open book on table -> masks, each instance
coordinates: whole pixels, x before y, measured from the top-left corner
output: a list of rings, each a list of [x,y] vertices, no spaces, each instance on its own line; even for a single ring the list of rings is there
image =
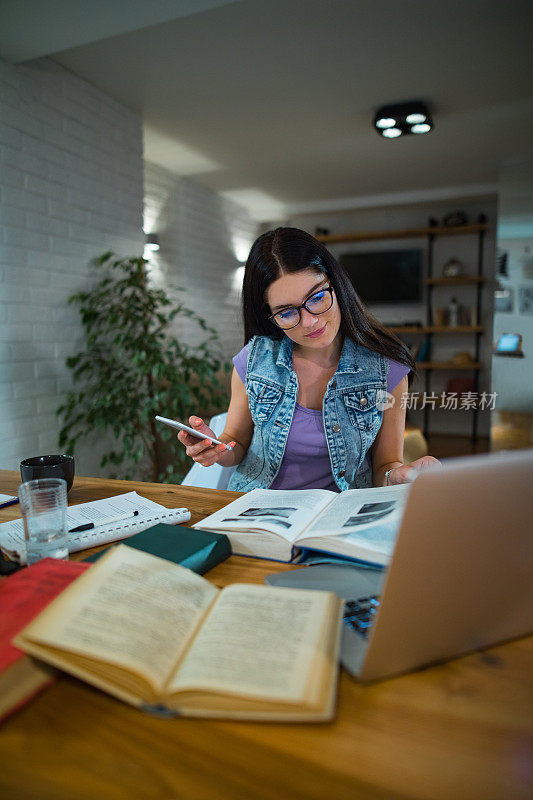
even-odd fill
[[[333,593],[234,583],[220,591],[205,579],[180,566],[125,545],[118,545],[84,573],[16,637],[16,647],[83,679],[129,703],[150,710],[193,716],[280,721],[319,721],[332,719],[335,707],[337,664],[343,603]]]
[[[309,549],[386,566],[391,558],[410,484],[378,488],[347,490],[341,493],[319,489],[297,490],[279,490],[255,489],[199,522],[192,527],[226,534],[230,540],[233,553],[289,562],[298,560],[304,550]]]

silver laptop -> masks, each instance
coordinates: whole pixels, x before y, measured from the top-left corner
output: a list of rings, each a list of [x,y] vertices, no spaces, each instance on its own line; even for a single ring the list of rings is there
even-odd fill
[[[423,473],[415,481],[410,491],[391,563],[386,572],[338,564],[316,565],[268,577],[267,582],[296,587],[333,590],[346,601],[340,663],[353,675],[364,681],[380,679],[483,648],[533,632],[533,449],[449,460],[443,470]]]

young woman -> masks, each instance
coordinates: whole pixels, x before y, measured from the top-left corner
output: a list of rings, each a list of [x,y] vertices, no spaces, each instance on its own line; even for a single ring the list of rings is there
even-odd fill
[[[311,235],[299,229],[284,227],[262,234],[253,245],[244,271],[243,300],[245,346],[234,358],[230,403],[225,430],[218,438],[232,446],[231,452],[181,431],[178,435],[189,456],[202,465],[238,466],[227,488],[240,491],[262,488],[283,489],[324,488],[338,491],[408,482],[411,469],[419,471],[441,465],[429,455],[407,466],[402,462],[405,416],[400,400],[408,385],[407,375],[415,366],[408,349],[367,313],[344,271],[328,250]],[[192,415],[188,423],[200,432],[214,435],[202,420]]]

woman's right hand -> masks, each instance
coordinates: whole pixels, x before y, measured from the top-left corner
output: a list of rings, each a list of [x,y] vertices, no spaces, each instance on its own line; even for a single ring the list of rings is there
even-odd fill
[[[184,431],[180,431],[177,436],[178,440],[185,446],[187,455],[201,465],[207,467],[216,463],[228,452],[224,445],[213,444],[207,439],[199,439]],[[217,438],[212,430],[199,417],[193,416],[189,416],[189,423],[190,426],[201,433],[214,438]],[[236,446],[236,442],[227,442],[232,447]]]

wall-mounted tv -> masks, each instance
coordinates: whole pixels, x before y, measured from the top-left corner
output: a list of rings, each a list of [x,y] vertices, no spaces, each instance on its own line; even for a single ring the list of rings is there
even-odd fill
[[[377,304],[382,303],[399,304],[418,303],[422,301],[422,250],[389,250],[372,252],[356,252],[344,253],[339,256],[339,262],[347,273],[359,296],[365,304]]]

